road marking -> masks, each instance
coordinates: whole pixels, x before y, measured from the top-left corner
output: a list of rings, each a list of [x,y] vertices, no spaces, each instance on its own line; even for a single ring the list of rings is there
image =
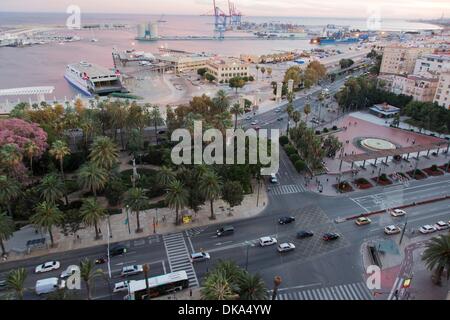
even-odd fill
[[[351,200],[365,211],[368,213],[369,212],[370,212],[368,209],[361,204],[355,199],[351,198],[348,198]]]
[[[394,283],[394,284],[387,299],[387,300],[391,300],[392,297],[394,293],[397,288],[398,284],[401,284],[403,280],[401,279],[403,278],[397,277],[395,282]]]

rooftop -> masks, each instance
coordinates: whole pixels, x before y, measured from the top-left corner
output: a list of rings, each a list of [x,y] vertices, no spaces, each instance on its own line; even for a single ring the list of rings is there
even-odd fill
[[[81,62],[77,63],[68,65],[73,68],[82,73],[85,73],[91,78],[109,76],[116,76],[115,72],[107,68],[94,64],[86,62]]]

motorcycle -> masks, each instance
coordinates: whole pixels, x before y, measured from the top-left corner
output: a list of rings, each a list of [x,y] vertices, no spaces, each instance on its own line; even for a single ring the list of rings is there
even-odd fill
[[[107,259],[103,257],[99,258],[95,260],[95,264],[103,264],[107,262]]]

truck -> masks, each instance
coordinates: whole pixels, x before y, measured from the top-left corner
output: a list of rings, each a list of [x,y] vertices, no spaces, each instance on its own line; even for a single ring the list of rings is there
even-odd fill
[[[46,294],[57,291],[59,289],[64,289],[66,284],[65,280],[59,280],[59,279],[55,277],[53,278],[41,279],[36,282],[35,291],[38,295]]]

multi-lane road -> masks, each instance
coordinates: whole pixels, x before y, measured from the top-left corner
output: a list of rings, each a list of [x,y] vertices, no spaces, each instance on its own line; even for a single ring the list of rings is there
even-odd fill
[[[279,293],[279,299],[345,299],[352,300],[373,298],[365,284],[364,271],[361,252],[362,244],[368,240],[388,238],[398,240],[398,235],[388,236],[383,233],[383,227],[392,224],[402,225],[405,218],[394,218],[386,213],[373,216],[371,225],[359,227],[352,221],[337,224],[334,219],[388,208],[446,195],[450,187],[450,175],[386,187],[377,187],[369,190],[333,197],[307,192],[303,186],[303,179],[295,170],[282,152],[278,175],[279,185],[270,185],[268,207],[258,216],[233,222],[235,234],[225,237],[217,237],[215,232],[219,225],[206,226],[167,235],[159,235],[123,242],[129,249],[125,255],[111,258],[111,282],[98,278],[92,292],[95,299],[122,299],[126,293],[109,293],[114,283],[122,281],[120,273],[123,266],[148,263],[150,267],[150,277],[178,270],[187,270],[191,286],[198,286],[207,272],[220,260],[232,260],[253,273],[260,273],[270,289],[274,276],[279,275],[283,280]],[[38,299],[33,291],[36,280],[60,275],[67,266],[79,263],[82,258],[95,259],[106,254],[107,247],[103,245],[19,261],[0,263],[0,279],[4,278],[11,269],[23,267],[28,271],[26,299]],[[450,221],[450,200],[409,208],[407,237],[430,238],[412,231],[425,224],[433,224],[439,220]],[[263,236],[274,236],[281,242],[293,242],[297,248],[293,251],[283,254],[278,253],[275,246],[260,247],[257,240]],[[51,260],[61,261],[61,269],[44,274],[34,274],[34,269],[38,264]],[[203,250],[210,253],[212,260],[193,264],[188,259],[189,254]],[[325,242],[320,238],[324,232],[339,232],[342,238],[331,242]],[[270,123],[271,119],[276,121],[278,115],[271,111],[257,116],[258,121]],[[278,218],[285,215],[294,216],[296,221],[287,225],[278,225]],[[314,231],[314,236],[306,239],[296,239],[296,233],[300,230]],[[295,104],[300,109],[306,100],[298,99]],[[98,265],[107,273],[107,265]],[[129,279],[142,279],[141,274]],[[334,84],[333,91],[339,87],[339,82]]]

